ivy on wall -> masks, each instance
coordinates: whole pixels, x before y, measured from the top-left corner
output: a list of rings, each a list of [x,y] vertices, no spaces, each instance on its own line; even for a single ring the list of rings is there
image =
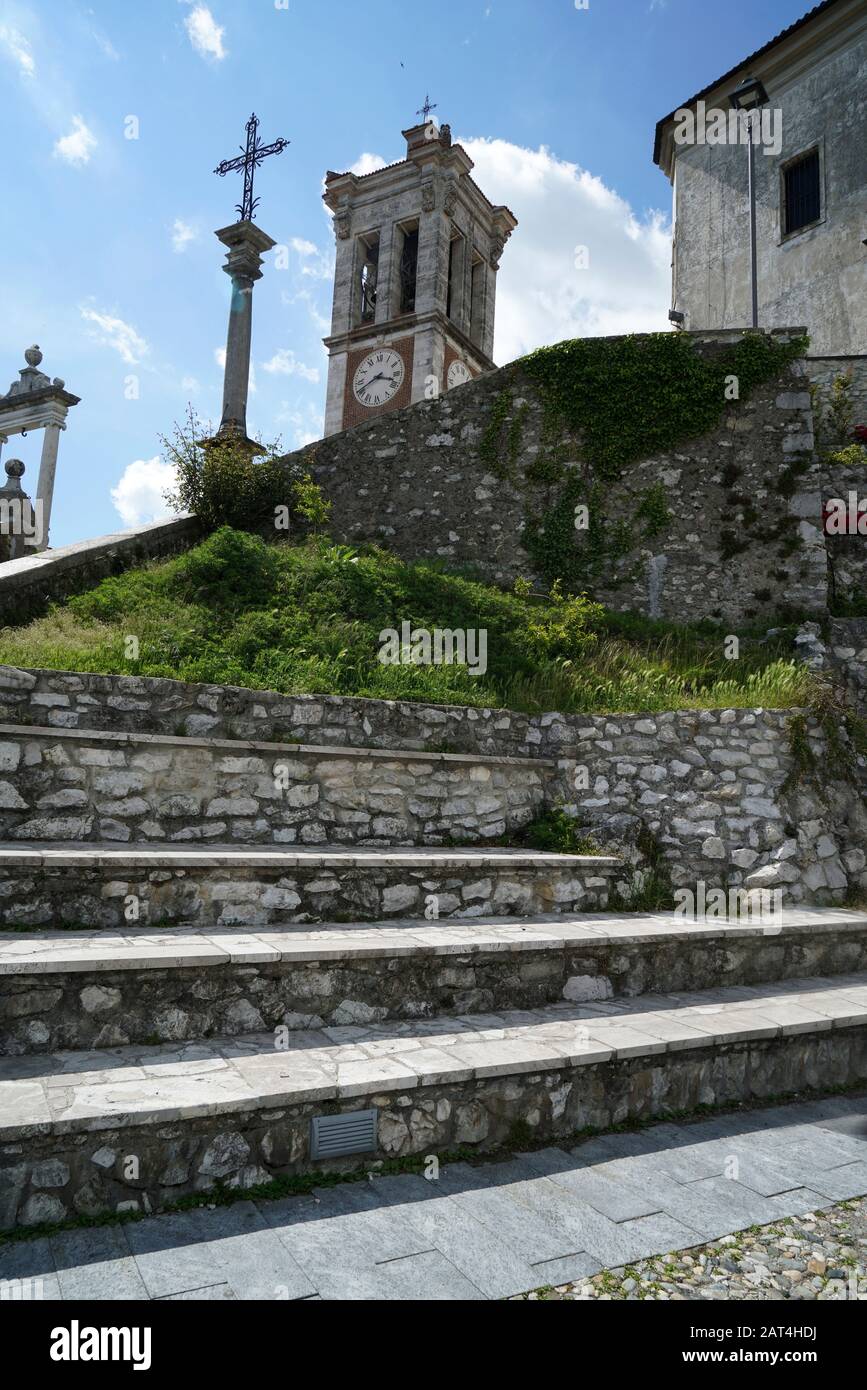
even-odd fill
[[[612,486],[633,463],[670,450],[717,427],[728,407],[727,378],[737,377],[737,399],[743,402],[758,385],[779,375],[786,364],[806,353],[806,337],[783,342],[760,333],[747,332],[733,344],[699,352],[691,336],[672,332],[608,339],[576,339],[538,350],[514,365],[535,383],[542,405],[541,448],[520,479],[518,469],[526,404],[513,411],[513,386],[508,386],[495,398],[478,453],[487,470],[518,485],[543,485],[557,494],[541,512],[528,505],[523,542],[537,573],[551,582],[559,579],[574,590],[589,587],[603,572],[610,584],[616,561],[634,550],[639,542],[664,533],[670,518],[663,485],[655,482],[626,513],[612,518],[607,508]],[[576,545],[575,508],[581,502],[589,507],[589,524]],[[580,460],[570,466],[565,434],[580,441]],[[635,578],[638,564],[618,577],[621,584]]]

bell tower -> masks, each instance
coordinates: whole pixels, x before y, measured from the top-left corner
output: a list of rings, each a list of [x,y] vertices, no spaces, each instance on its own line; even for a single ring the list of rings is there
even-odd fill
[[[324,341],[329,353],[325,427],[326,436],[458,386],[495,367],[492,358],[497,269],[505,244],[518,222],[507,207],[492,205],[470,175],[474,164],[461,145],[452,145],[450,127],[427,120],[404,131],[406,158],[367,175],[327,173],[324,200],[333,214],[337,248],[331,333]]]

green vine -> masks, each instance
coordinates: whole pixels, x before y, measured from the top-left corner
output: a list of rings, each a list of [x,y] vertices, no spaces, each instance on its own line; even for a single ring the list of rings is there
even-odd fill
[[[635,461],[669,451],[685,440],[703,435],[718,425],[728,405],[727,379],[737,377],[739,401],[744,401],[759,384],[778,375],[787,364],[807,351],[805,337],[781,342],[762,333],[747,332],[732,345],[700,353],[689,335],[662,333],[610,339],[578,339],[543,348],[523,359],[518,366],[537,386],[543,409],[539,452],[525,470],[523,483],[544,487],[548,494],[541,509],[526,506],[524,544],[536,571],[550,582],[559,578],[576,592],[604,574],[608,584],[632,581],[642,566],[612,577],[611,564],[635,549],[637,536],[647,540],[663,533],[672,519],[662,482],[650,486],[630,514],[611,519],[606,510],[611,487]],[[495,399],[479,448],[479,460],[496,476],[515,481],[527,406],[512,414],[512,391],[508,386]],[[582,502],[591,509],[588,528],[575,532],[575,507]],[[580,440],[581,462],[570,468],[566,435]],[[732,490],[741,470],[729,463],[723,471],[723,485]],[[731,556],[747,545],[732,533],[722,546]],[[797,537],[779,536],[781,555],[797,547]],[[791,465],[783,486],[796,490],[798,465]],[[759,519],[745,498],[745,526]]]
[[[691,337],[673,332],[615,338],[577,339],[544,348],[523,359],[521,366],[538,386],[545,407],[582,438],[585,457],[599,477],[614,479],[633,461],[669,450],[684,439],[702,435],[717,425],[726,408],[726,377],[738,377],[738,399],[745,400],[756,386],[778,374],[786,364],[806,352],[805,337],[782,343],[761,333],[746,333],[732,346],[712,355],[697,352]]]
[[[479,444],[478,457],[488,471],[503,480],[514,477],[521,445],[524,418],[527,412],[526,405],[521,406],[507,425],[512,407],[512,397],[510,388],[506,387],[497,396],[491,408],[491,417]]]

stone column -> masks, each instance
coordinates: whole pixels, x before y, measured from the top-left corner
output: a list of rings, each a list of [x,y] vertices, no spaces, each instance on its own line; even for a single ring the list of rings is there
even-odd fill
[[[217,237],[228,249],[224,271],[230,276],[232,287],[227,337],[222,418],[217,438],[230,438],[248,445],[253,445],[247,436],[246,419],[252,332],[252,292],[255,281],[261,277],[262,255],[275,246],[276,242],[250,221],[242,221],[216,232]]]
[[[37,516],[41,510],[41,519],[42,533],[39,545],[34,548],[34,552],[44,550],[48,547],[49,529],[59,444],[60,430],[65,427],[58,423],[50,422],[45,425],[38,480],[36,501]]]

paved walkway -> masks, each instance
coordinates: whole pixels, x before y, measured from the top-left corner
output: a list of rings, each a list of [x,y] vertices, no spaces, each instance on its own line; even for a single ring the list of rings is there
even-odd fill
[[[161,1215],[119,1227],[96,1228],[0,1246],[0,1278],[41,1280],[41,1296],[48,1299],[482,1299],[503,1297],[570,1280],[653,1255],[704,1243],[741,1229],[822,1208],[867,1193],[867,1097],[831,1099],[709,1119],[689,1125],[659,1124],[639,1133],[599,1137],[570,1150],[552,1147],[498,1163],[450,1165],[435,1182],[416,1175],[376,1178],[277,1201],[240,1201],[231,1207]]]

